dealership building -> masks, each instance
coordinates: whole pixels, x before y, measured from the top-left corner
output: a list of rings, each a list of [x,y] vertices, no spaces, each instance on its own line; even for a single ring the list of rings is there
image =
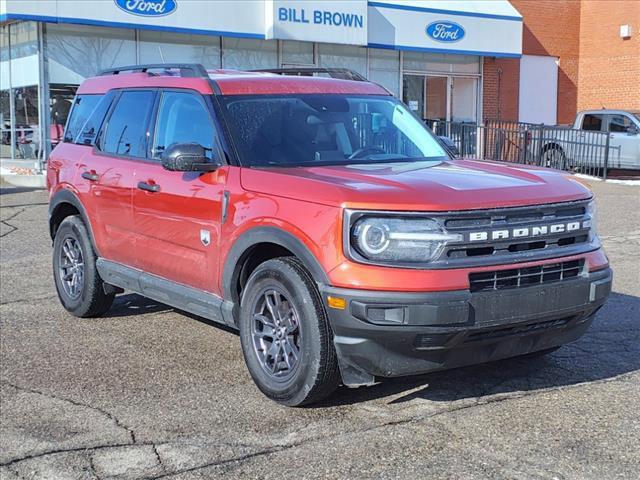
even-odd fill
[[[475,1],[259,0],[109,0],[89,1],[67,0],[0,0],[0,127],[2,135],[1,158],[43,161],[66,118],[75,90],[84,79],[110,67],[144,63],[197,62],[209,69],[270,69],[284,67],[334,67],[351,69],[384,86],[423,118],[477,123],[483,116],[483,58],[517,58],[521,56],[522,38],[522,17],[507,0]]]
[[[41,166],[64,125],[75,90],[84,79],[110,67],[144,63],[197,62],[209,69],[270,69],[286,67],[349,68],[386,87],[425,120],[480,123],[487,119],[552,124],[572,122],[577,110],[606,107],[640,111],[640,1],[633,0],[263,0],[0,0],[0,158],[3,164]]]

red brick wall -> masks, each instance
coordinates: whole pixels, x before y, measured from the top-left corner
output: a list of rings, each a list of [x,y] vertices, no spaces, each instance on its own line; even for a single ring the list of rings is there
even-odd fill
[[[579,110],[602,107],[640,110],[640,0],[511,0],[512,5],[523,15],[523,54],[553,56],[559,58],[557,123],[571,123]],[[483,104],[485,117],[518,120],[519,60],[484,58],[484,73]],[[632,24],[632,38],[626,39],[619,38],[619,26],[625,24]],[[502,68],[501,90],[498,96],[498,68]]]
[[[518,121],[519,80],[519,73],[520,63],[519,59],[505,59],[489,57],[485,57],[483,65],[483,113],[484,119],[510,121]]]
[[[559,57],[558,88],[558,104],[557,119],[559,123],[570,123],[575,116],[577,105],[578,73],[578,63],[581,1],[577,0],[511,0],[512,5],[523,15],[523,54]],[[493,59],[486,58],[484,64],[484,118],[497,118],[497,103],[503,104],[501,119],[518,121],[519,67],[519,60]],[[496,66],[502,66],[503,70],[501,99],[499,103],[494,86],[497,82]]]
[[[578,110],[604,107],[634,110],[640,110],[640,2],[636,0],[591,0],[583,2],[581,12],[581,24],[578,96]],[[626,24],[632,25],[632,36],[628,39],[622,39],[619,35],[619,26]]]

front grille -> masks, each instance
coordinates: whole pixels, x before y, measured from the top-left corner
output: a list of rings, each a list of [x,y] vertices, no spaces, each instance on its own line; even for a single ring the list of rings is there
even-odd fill
[[[577,277],[581,272],[584,266],[584,259],[549,264],[531,267],[472,273],[469,276],[470,288],[471,292],[490,291],[510,289],[557,282]]]
[[[564,328],[574,317],[570,316],[564,318],[544,321],[522,325],[518,325],[508,326],[475,332],[470,333],[464,340],[464,343],[469,343],[500,338],[515,335],[530,334],[553,329]]]
[[[448,244],[440,261],[451,266],[471,266],[492,264],[514,263],[520,259],[524,261],[572,255],[588,251],[591,247],[590,224],[591,220],[588,210],[588,201],[580,201],[557,204],[551,204],[522,207],[514,207],[475,211],[451,212],[443,220],[443,225],[449,233],[461,235],[462,241]]]

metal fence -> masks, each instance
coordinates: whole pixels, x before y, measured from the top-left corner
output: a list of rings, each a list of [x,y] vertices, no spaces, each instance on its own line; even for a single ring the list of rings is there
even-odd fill
[[[484,125],[477,125],[473,123],[450,122],[425,120],[436,135],[447,137],[455,144],[462,158],[476,158],[547,167],[606,178],[608,171],[618,163],[620,155],[620,148],[611,146],[609,142],[610,138],[606,132],[586,131],[569,128],[513,122],[486,121]]]

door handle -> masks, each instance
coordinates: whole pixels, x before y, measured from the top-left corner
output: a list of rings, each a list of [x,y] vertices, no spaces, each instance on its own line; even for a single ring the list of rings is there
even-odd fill
[[[149,183],[141,181],[136,185],[139,189],[151,192],[159,192],[161,188],[160,189],[160,185],[153,183]]]
[[[85,179],[93,182],[99,180],[99,175],[94,171],[84,171],[81,176]]]

